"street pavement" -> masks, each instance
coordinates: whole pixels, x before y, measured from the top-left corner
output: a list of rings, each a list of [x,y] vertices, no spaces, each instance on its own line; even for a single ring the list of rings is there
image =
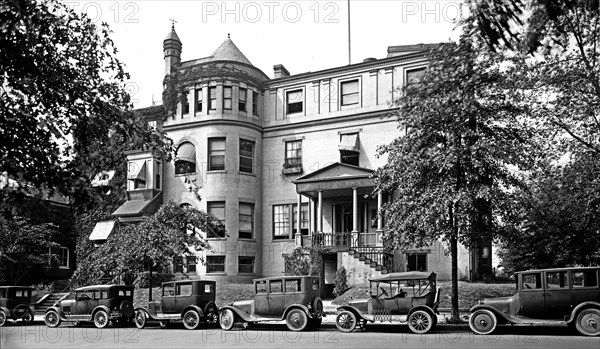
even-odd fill
[[[100,330],[89,324],[77,328],[67,322],[56,328],[49,328],[39,321],[30,326],[12,323],[0,328],[0,349],[22,348],[258,348],[263,349],[284,347],[289,348],[429,348],[538,348],[542,349],[563,348],[600,348],[600,337],[589,338],[578,335],[566,327],[499,327],[492,336],[475,336],[466,325],[455,325],[441,324],[433,331],[425,335],[412,334],[407,326],[384,324],[369,324],[365,330],[349,333],[340,333],[334,326],[334,316],[327,314],[321,327],[314,331],[292,332],[288,330],[284,323],[268,323],[252,325],[245,329],[237,328],[231,331],[223,331],[219,329],[208,329],[186,330],[181,323],[171,325],[165,329],[160,329],[157,324],[151,324],[146,329],[109,327]]]

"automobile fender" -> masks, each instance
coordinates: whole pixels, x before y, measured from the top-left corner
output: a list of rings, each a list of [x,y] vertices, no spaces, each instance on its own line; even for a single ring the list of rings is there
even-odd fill
[[[282,320],[284,320],[287,316],[288,312],[292,310],[293,309],[300,309],[304,311],[307,315],[310,320],[311,318],[312,320],[313,316],[307,306],[300,304],[292,304],[285,309],[283,313]]]
[[[227,309],[231,310],[244,321],[247,322],[254,322],[255,318],[251,315],[248,314],[244,311],[240,310],[237,308],[233,306],[224,306],[219,309],[219,314],[223,311]]]
[[[600,303],[591,301],[589,301],[580,304],[571,311],[571,314],[569,318],[566,322],[569,323],[575,321],[577,313],[582,309],[585,308],[593,308],[600,309]]]
[[[357,318],[368,321],[372,322],[375,320],[369,316],[364,314],[359,310],[355,307],[348,305],[343,305],[345,306],[340,306],[336,309],[339,313],[339,311],[344,311],[344,310],[352,312]]]
[[[217,311],[217,313],[219,312],[219,308],[216,304],[215,302],[210,302],[205,306],[204,310],[204,314],[206,314],[208,313],[210,309],[214,307]]]
[[[514,321],[511,316],[508,315],[502,312],[491,306],[483,304],[484,305],[476,305],[472,307],[468,312],[472,313],[477,310],[481,310],[482,309],[490,311],[498,318],[500,324],[504,322],[512,324],[517,323],[518,323],[518,321]]]
[[[183,319],[184,314],[188,311],[192,309],[196,311],[199,315],[201,319],[202,318],[204,317],[204,312],[201,308],[196,305],[189,305],[181,312],[181,316]]]
[[[407,316],[418,310],[422,310],[427,312],[433,317],[435,317],[436,316],[435,311],[431,308],[425,305],[420,305],[412,308],[411,308],[407,314]]]
[[[21,303],[23,304],[19,304],[12,309],[13,310],[6,313],[12,318],[15,319],[17,319],[17,315],[16,317],[17,312],[19,312],[23,311],[23,314],[28,311],[31,311],[32,314],[35,314],[35,311],[32,311],[33,308],[29,305],[25,304]]]
[[[4,312],[7,319],[10,318],[12,318],[12,315],[9,309],[5,307],[1,306],[0,307],[0,312]]]
[[[139,307],[134,309],[134,318],[136,312],[141,310],[142,311],[145,313],[147,319],[152,320],[159,320],[156,318],[156,314],[157,313],[153,312],[147,308],[143,307]]]
[[[44,312],[44,314],[45,314],[52,310],[56,312],[58,315],[61,321],[68,321],[65,315],[61,310],[60,307],[54,306],[50,306],[52,307],[48,307]]]
[[[111,310],[107,307],[103,305],[98,305],[100,306],[95,307],[91,313],[90,321],[91,320],[93,320],[95,313],[99,311],[100,310],[104,310],[107,314],[110,320],[111,316]]]

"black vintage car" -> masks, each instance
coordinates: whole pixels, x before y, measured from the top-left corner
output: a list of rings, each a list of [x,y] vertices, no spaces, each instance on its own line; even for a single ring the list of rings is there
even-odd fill
[[[219,316],[220,326],[225,330],[231,330],[236,322],[248,324],[261,322],[285,320],[289,329],[293,331],[301,331],[308,327],[315,328],[321,324],[323,315],[323,303],[319,296],[320,292],[319,278],[314,276],[287,276],[256,279],[254,281],[254,299],[235,302],[229,306],[222,307]]]
[[[566,325],[577,330],[580,334],[588,336],[600,336],[600,287],[599,278],[600,267],[579,267],[575,268],[565,268],[545,269],[524,271],[516,273],[517,293],[513,296],[484,299],[472,308],[469,323],[471,330],[477,334],[486,335],[492,333],[498,324],[517,325]]]
[[[44,321],[48,327],[58,327],[62,321],[67,321],[76,323],[85,322],[93,322],[97,328],[105,328],[111,321],[123,326],[131,322],[134,313],[133,304],[133,286],[117,285],[96,285],[78,288],[67,298],[56,303],[45,311]]]
[[[6,321],[11,319],[14,320],[22,319],[25,324],[31,324],[34,320],[34,309],[31,302],[32,293],[33,289],[29,287],[17,286],[0,286],[0,327],[4,325]]]
[[[135,314],[134,321],[137,327],[141,329],[145,327],[148,321],[158,321],[163,329],[170,322],[182,320],[184,326],[188,329],[196,329],[202,322],[211,327],[218,323],[218,308],[215,303],[216,282],[204,280],[184,280],[161,283],[162,296],[160,301],[150,302],[147,308],[141,307],[135,309]]]

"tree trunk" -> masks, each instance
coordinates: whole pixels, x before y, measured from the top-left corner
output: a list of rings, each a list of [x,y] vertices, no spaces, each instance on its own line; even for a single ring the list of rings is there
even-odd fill
[[[452,260],[451,273],[452,278],[451,285],[452,290],[451,301],[451,314],[452,320],[456,322],[460,321],[459,309],[458,286],[458,260],[457,255],[458,249],[457,243],[456,228],[452,228],[454,229],[453,235],[450,240],[451,248],[451,256]]]

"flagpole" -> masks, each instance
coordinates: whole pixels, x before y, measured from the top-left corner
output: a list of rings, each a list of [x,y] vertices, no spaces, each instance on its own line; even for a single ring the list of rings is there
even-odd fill
[[[347,1],[348,5],[348,46],[348,54],[349,64],[351,64],[351,32],[350,27],[351,29],[350,22],[350,0]]]

